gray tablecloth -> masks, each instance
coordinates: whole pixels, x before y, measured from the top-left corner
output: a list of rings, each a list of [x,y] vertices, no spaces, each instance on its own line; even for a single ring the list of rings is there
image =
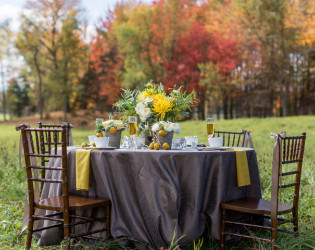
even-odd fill
[[[250,173],[251,185],[244,187],[237,187],[235,152],[227,151],[152,151],[148,150],[138,151],[117,150],[111,151],[91,151],[90,191],[76,191],[75,184],[75,150],[69,150],[68,154],[70,193],[110,198],[112,202],[111,219],[111,232],[114,238],[124,236],[145,242],[155,249],[169,245],[175,230],[178,236],[186,235],[179,241],[182,246],[191,243],[201,237],[205,227],[205,214],[209,217],[211,235],[216,239],[220,239],[220,203],[227,200],[245,197],[261,197],[259,174],[255,151],[247,148],[247,155]],[[53,229],[43,232],[40,243],[41,245],[55,243],[62,238],[62,232]],[[60,194],[62,189],[56,185],[46,185],[43,190],[42,198]],[[89,211],[94,214],[102,215],[103,211]],[[55,165],[59,162],[51,162],[50,165]]]

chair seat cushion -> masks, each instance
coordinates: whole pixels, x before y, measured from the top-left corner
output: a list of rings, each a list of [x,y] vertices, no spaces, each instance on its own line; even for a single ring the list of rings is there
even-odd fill
[[[72,210],[77,210],[90,208],[98,206],[105,206],[110,204],[110,199],[103,198],[103,199],[78,196],[69,195],[69,209]],[[58,211],[62,211],[63,209],[63,197],[61,196],[54,196],[56,197],[52,197],[40,200],[39,202],[35,203],[35,206],[40,208],[47,209],[53,208]]]
[[[270,214],[271,208],[271,202],[268,200],[253,198],[244,198],[242,199],[238,199],[225,202],[221,203],[221,208],[231,210],[250,213],[257,214]],[[279,203],[278,206],[278,214],[284,214],[292,211],[294,207],[285,204]]]

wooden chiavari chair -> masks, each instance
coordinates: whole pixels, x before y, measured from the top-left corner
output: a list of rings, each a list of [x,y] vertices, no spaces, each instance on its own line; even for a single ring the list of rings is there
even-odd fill
[[[43,124],[42,122],[38,122],[38,127],[41,128],[60,128],[63,126],[61,125],[66,125],[66,130],[67,128],[66,134],[67,132],[66,136],[67,140],[67,146],[71,146],[72,142],[71,133],[71,129],[75,127],[74,126],[68,122],[64,122],[61,124],[56,125],[56,124],[51,125],[47,124]]]
[[[298,208],[300,184],[303,158],[306,137],[306,133],[304,131],[301,136],[297,136],[285,137],[283,133],[276,135],[273,134],[276,139],[273,156],[272,179],[271,201],[253,198],[247,198],[234,200],[221,203],[222,214],[221,225],[221,249],[224,249],[225,236],[230,235],[238,237],[262,240],[272,244],[272,249],[276,249],[277,231],[288,232],[292,232],[286,229],[278,228],[278,226],[289,222],[293,224],[294,233],[298,231]],[[227,220],[227,212],[229,210],[247,213],[250,215],[261,215],[265,218],[271,219],[271,226],[258,225],[248,222],[246,223]],[[234,233],[226,231],[226,224],[238,225],[246,227],[252,227],[271,231],[271,238],[259,238],[248,234]],[[294,187],[293,195],[293,204],[291,205],[280,203],[281,189],[292,188]],[[289,176],[294,177],[295,174],[295,181],[291,183],[285,184]],[[288,214],[292,213],[292,217],[288,218],[281,218],[280,215]],[[286,169],[293,165],[294,170],[290,171]],[[284,168],[286,172],[283,172]]]
[[[86,237],[92,239],[98,239],[92,236],[92,234],[106,231],[106,236],[110,236],[110,215],[111,203],[109,199],[104,199],[92,198],[70,195],[68,189],[67,160],[67,145],[66,141],[67,131],[66,123],[59,128],[27,128],[26,124],[19,127],[21,131],[25,160],[29,199],[29,217],[27,238],[26,245],[26,249],[31,249],[32,236],[35,232],[55,227],[63,227],[64,239],[69,239],[66,249],[70,249],[70,239]],[[37,201],[34,198],[34,187],[36,183],[44,183],[49,186],[49,183],[57,183],[62,186],[62,195],[51,197]],[[83,210],[100,206],[104,206],[106,212],[106,216],[101,218],[96,218],[80,216],[70,213],[76,210]],[[78,234],[72,233],[71,228],[76,225],[89,223],[96,221],[103,222],[101,228],[83,233]],[[40,178],[34,175],[35,170],[39,170],[62,171],[61,179],[48,179],[44,174]],[[39,228],[33,230],[34,221],[49,220],[58,223],[56,224]],[[53,158],[60,159],[60,166],[49,167],[45,165],[45,159],[51,159]],[[47,215],[35,215],[35,209],[40,209],[54,211],[54,213]]]
[[[214,132],[214,137],[223,137],[223,146],[230,147],[246,147],[245,142],[245,136],[247,132],[246,130],[242,130],[241,132],[220,131],[216,130]]]

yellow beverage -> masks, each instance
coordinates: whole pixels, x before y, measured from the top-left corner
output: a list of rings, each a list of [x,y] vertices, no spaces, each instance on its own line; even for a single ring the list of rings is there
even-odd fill
[[[214,123],[207,123],[207,131],[208,135],[213,135],[214,133]]]
[[[130,135],[135,135],[136,134],[136,130],[137,124],[136,122],[130,122],[129,125],[129,131]]]

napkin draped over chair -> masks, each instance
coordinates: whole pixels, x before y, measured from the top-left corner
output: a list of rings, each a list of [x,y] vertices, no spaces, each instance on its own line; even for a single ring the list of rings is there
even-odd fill
[[[234,151],[236,154],[236,164],[238,187],[246,186],[251,184],[250,179],[248,164],[246,150],[238,149],[225,149],[225,151]]]
[[[81,150],[76,150],[76,189],[78,190],[82,190],[87,191],[89,188],[90,168],[90,150],[80,149]]]

